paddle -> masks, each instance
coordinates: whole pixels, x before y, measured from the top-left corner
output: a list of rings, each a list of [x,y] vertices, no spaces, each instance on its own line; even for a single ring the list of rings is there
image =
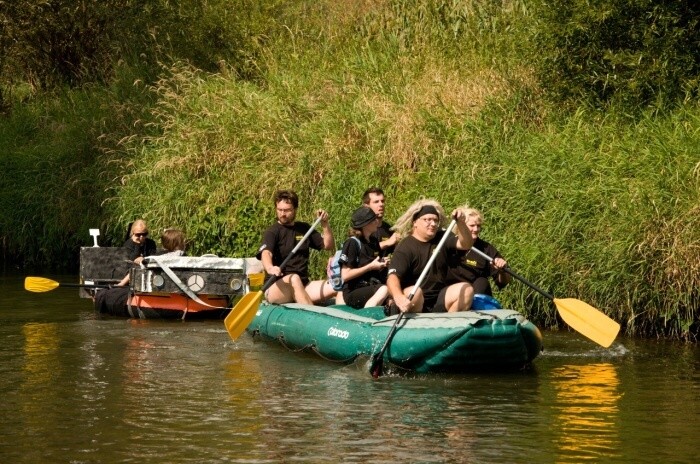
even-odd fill
[[[582,301],[573,298],[559,299],[555,298],[550,294],[541,289],[507,267],[504,270],[520,281],[552,301],[553,301],[562,319],[575,330],[597,343],[606,348],[610,346],[616,337],[620,329],[620,325],[599,310]],[[472,250],[491,263],[494,259],[472,246]]]
[[[38,293],[51,291],[60,286],[63,287],[96,288],[109,288],[109,285],[84,284],[62,283],[46,278],[38,277],[26,277],[24,285],[25,290]]]
[[[382,347],[379,352],[373,355],[370,367],[370,372],[375,379],[381,375],[383,367],[383,356],[397,330],[399,321],[403,318],[404,313],[400,312],[391,328],[387,337]],[[453,219],[434,251],[407,298],[411,301],[416,292],[422,284],[437,256],[437,255],[442,248],[445,242],[450,235],[452,230],[456,224],[456,220]]]
[[[232,340],[236,340],[246,328],[251,323],[255,316],[265,291],[277,280],[278,276],[271,275],[260,290],[255,292],[250,292],[243,296],[236,305],[224,319],[225,326]],[[313,232],[321,220],[320,215],[303,237],[279,266],[282,269]]]

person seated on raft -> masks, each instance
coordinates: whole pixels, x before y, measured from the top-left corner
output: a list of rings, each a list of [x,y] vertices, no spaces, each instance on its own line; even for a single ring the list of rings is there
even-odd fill
[[[265,296],[268,302],[279,304],[293,302],[311,305],[325,301],[337,294],[326,279],[322,280],[310,281],[308,274],[308,263],[311,248],[318,250],[335,250],[335,241],[329,223],[329,214],[323,210],[318,210],[317,214],[321,217],[322,234],[314,230],[309,237],[289,260],[283,270],[279,266],[311,227],[308,223],[296,221],[296,214],[299,203],[297,194],[291,190],[280,190],[275,193],[274,202],[277,221],[264,232],[263,241],[255,256],[262,262],[266,274],[279,277],[266,291]]]
[[[398,220],[394,228],[403,238],[396,247],[388,271],[387,286],[394,303],[389,312],[452,312],[470,310],[474,294],[472,286],[468,283],[460,282],[449,285],[445,284],[449,258],[459,250],[467,250],[474,244],[466,225],[466,217],[462,211],[457,209],[452,212],[452,217],[456,219],[458,234],[448,237],[421,285],[415,292],[412,300],[408,298],[433,253],[446,231],[441,228],[445,220],[444,210],[436,200],[425,199],[414,202]]]
[[[371,208],[377,216],[379,224],[376,231],[373,235],[377,238],[381,251],[379,256],[387,257],[392,254],[400,238],[398,234],[392,230],[392,225],[386,221],[384,216],[385,206],[385,195],[382,189],[378,187],[370,187],[364,193],[362,199],[362,204],[367,207]]]
[[[388,289],[382,280],[382,270],[386,269],[389,262],[380,256],[381,250],[375,234],[379,225],[380,219],[373,210],[365,206],[363,206],[353,212],[351,219],[350,237],[343,245],[341,254],[338,260],[341,267],[341,275],[343,282],[342,294],[345,304],[356,309],[382,305],[388,295]],[[352,237],[358,238],[360,244],[354,239]]]
[[[130,274],[128,274],[114,287],[97,291],[93,297],[94,307],[97,312],[119,316],[129,316],[128,309],[128,305],[130,290],[128,284],[130,280]],[[161,256],[184,256],[186,243],[184,232],[178,229],[165,229],[161,237],[161,242],[164,249],[158,254]]]
[[[186,240],[184,232],[179,229],[171,228],[166,228],[161,235],[161,244],[163,249],[157,253],[158,256],[165,257],[170,257],[185,256]]]
[[[475,293],[493,296],[489,278],[493,279],[498,289],[503,289],[511,280],[511,276],[504,270],[508,263],[493,245],[479,237],[483,222],[483,216],[480,211],[466,205],[461,208],[466,217],[466,224],[474,243],[473,247],[483,252],[494,259],[491,263],[471,250],[459,251],[453,256],[449,266],[447,283],[466,282],[471,283]]]
[[[142,219],[137,219],[130,225],[127,238],[123,246],[128,250],[128,259],[139,265],[143,259],[143,258],[156,253],[156,242],[148,237],[148,228],[146,222]]]
[[[184,232],[179,229],[169,228],[164,230],[161,236],[161,244],[163,248],[156,253],[149,254],[150,257],[155,255],[171,257],[169,256],[184,256],[185,252],[186,242]],[[130,273],[129,273],[115,286],[122,287],[128,285],[130,278]],[[143,256],[139,261],[139,263],[143,263]]]

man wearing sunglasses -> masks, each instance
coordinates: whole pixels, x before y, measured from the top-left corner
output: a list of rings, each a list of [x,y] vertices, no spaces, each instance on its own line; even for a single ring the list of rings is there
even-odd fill
[[[136,264],[140,264],[144,257],[156,254],[156,242],[148,237],[148,228],[146,222],[142,219],[136,219],[131,226],[130,235],[123,246],[129,251],[129,259],[134,261]]]

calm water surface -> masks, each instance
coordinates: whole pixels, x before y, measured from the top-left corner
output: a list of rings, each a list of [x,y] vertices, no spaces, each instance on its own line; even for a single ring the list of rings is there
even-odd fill
[[[224,462],[261,463],[272,462],[463,462],[467,463],[698,462],[700,420],[700,349],[693,345],[619,338],[609,350],[600,348],[575,333],[545,333],[545,351],[527,372],[454,376],[392,374],[374,381],[368,373],[366,360],[350,365],[337,365],[311,354],[293,353],[280,346],[256,341],[246,334],[232,343],[221,321],[187,322],[101,318],[93,313],[89,301],[77,298],[77,290],[61,288],[40,295],[23,291],[23,275],[0,275],[0,418],[0,463]],[[74,277],[53,276],[57,281],[72,282]]]

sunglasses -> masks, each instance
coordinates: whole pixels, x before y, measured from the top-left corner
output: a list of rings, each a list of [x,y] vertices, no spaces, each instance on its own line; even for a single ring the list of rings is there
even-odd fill
[[[149,233],[147,232],[144,232],[140,233],[134,233],[133,235],[137,237],[144,237],[148,236]]]

